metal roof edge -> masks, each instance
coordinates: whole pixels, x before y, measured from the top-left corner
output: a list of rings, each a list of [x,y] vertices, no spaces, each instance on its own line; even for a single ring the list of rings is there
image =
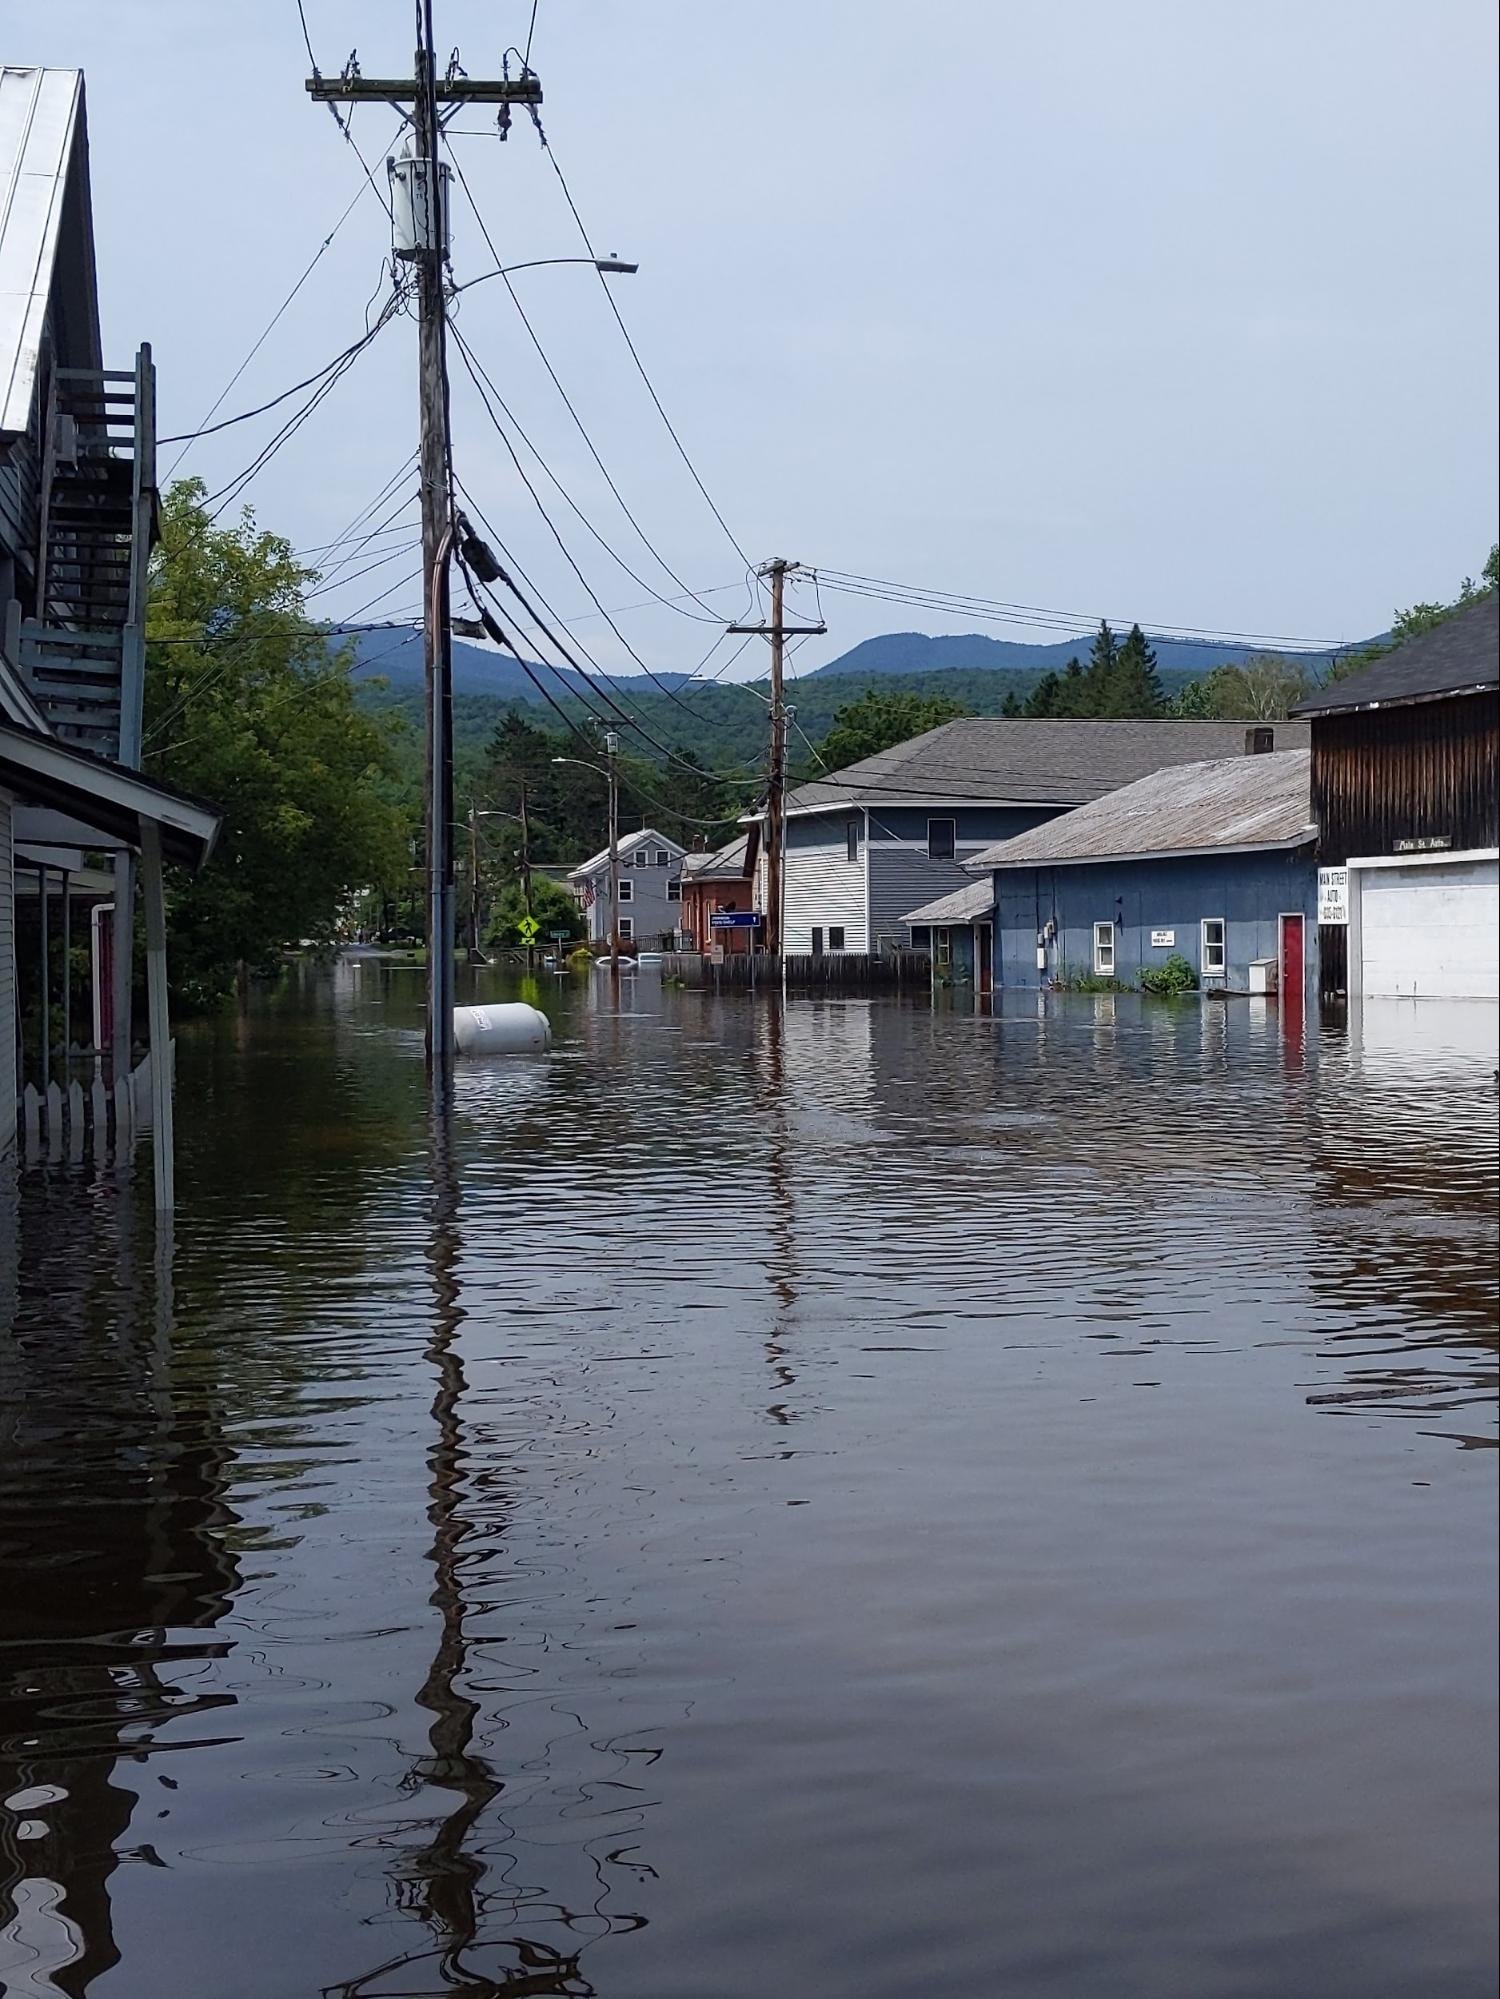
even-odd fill
[[[1500,692],[1500,674],[1495,678],[1424,693],[1392,695],[1365,701],[1327,703],[1321,706],[1299,704],[1291,711],[1288,720],[1314,720],[1333,714],[1350,714],[1376,711],[1380,709],[1424,705],[1437,701],[1455,699],[1488,692]]]
[[[1310,823],[1294,836],[1227,845],[1124,852],[1105,855],[1041,856],[1010,861],[970,862],[965,864],[971,872],[978,874],[1033,868],[1114,865],[1122,863],[1142,863],[1188,858],[1209,858],[1267,851],[1292,850],[1315,841],[1318,827]]]

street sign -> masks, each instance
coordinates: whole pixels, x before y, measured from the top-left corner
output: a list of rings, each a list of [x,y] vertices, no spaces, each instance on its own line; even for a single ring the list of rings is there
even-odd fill
[[[564,942],[568,941],[572,933],[566,929],[555,929],[550,934],[553,941],[560,942]]]
[[[522,944],[528,947],[534,944],[540,934],[540,925],[532,916],[524,916],[517,925],[517,932]]]
[[[1348,869],[1344,867],[1324,867],[1318,869],[1318,923],[1326,925],[1347,925],[1349,920],[1348,885]]]
[[[758,927],[764,920],[762,914],[757,912],[725,911],[718,911],[711,914],[710,921],[711,928],[716,930],[747,929]]]

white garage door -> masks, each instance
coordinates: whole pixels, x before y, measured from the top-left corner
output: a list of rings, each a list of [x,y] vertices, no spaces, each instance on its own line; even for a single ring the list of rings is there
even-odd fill
[[[1495,999],[1500,993],[1500,865],[1492,858],[1361,870],[1360,905],[1362,988],[1366,995]]]

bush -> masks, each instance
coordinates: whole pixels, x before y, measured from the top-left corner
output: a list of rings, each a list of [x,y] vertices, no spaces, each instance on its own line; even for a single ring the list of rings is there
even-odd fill
[[[1050,983],[1053,990],[1083,994],[1124,994],[1132,990],[1128,983],[1111,976],[1092,974],[1071,974],[1063,966]]]
[[[569,970],[576,973],[590,971],[594,963],[594,954],[586,947],[580,947],[573,950],[568,956],[566,962]]]
[[[1198,977],[1192,966],[1181,953],[1173,952],[1161,965],[1148,968],[1140,974],[1140,988],[1145,992],[1160,996],[1176,996],[1195,991],[1198,986]]]

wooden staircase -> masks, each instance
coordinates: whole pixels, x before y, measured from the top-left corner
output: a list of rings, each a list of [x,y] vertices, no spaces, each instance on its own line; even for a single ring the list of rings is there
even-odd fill
[[[149,348],[142,347],[134,371],[58,370],[51,386],[45,442],[37,576],[38,616],[20,626],[20,660],[33,694],[60,738],[119,763],[139,765],[147,574],[155,498],[154,377]]]

